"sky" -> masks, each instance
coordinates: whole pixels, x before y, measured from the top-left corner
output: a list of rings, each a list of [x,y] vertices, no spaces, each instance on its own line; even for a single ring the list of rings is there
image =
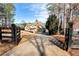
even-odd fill
[[[48,13],[46,7],[46,2],[45,4],[41,3],[16,3],[14,4],[16,9],[14,19],[15,19],[15,23],[28,22],[35,22],[36,19],[44,23],[45,23],[48,17]]]

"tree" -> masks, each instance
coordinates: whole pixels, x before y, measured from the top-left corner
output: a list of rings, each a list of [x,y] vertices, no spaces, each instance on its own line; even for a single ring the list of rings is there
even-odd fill
[[[48,4],[47,5],[47,9],[49,13],[50,14],[54,14],[58,17],[59,21],[58,30],[58,35],[60,32],[60,28],[61,24],[60,26],[61,22],[61,18],[60,17],[62,16],[64,21],[62,25],[65,25],[63,26],[64,28],[64,33],[65,35],[65,30],[67,26],[67,23],[71,20],[73,19],[73,15],[76,15],[76,17],[79,13],[79,3],[66,3],[68,4],[62,3],[63,4],[57,3],[53,3],[55,4],[50,3]],[[62,14],[62,15],[61,16],[61,14]],[[64,17],[63,18],[63,16],[64,16]]]
[[[64,34],[64,30],[62,26],[58,27],[61,28],[59,30],[60,34]],[[61,19],[60,25],[62,25],[62,21]]]
[[[66,15],[67,18],[66,21],[67,19],[66,24],[66,36],[65,41],[66,51],[70,49],[71,49],[72,39],[73,26],[73,15],[79,15],[77,14],[79,11],[79,7],[78,9],[79,5],[79,4],[75,3],[76,4],[69,3],[68,5],[69,7],[65,10],[67,10]]]
[[[47,20],[46,25],[45,25],[49,32],[49,35],[54,34],[56,34],[58,30],[58,20],[56,15],[49,15],[48,19]]]
[[[15,6],[11,3],[8,3],[4,4],[4,11],[6,18],[5,22],[5,26],[8,26],[9,25],[10,27],[11,23],[12,19],[13,21],[13,17],[15,14]]]
[[[60,32],[60,25],[61,27],[60,23],[61,25],[61,20],[63,19],[60,19],[61,15],[61,13],[62,13],[64,9],[62,8],[64,7],[63,4],[57,3],[54,4],[50,3],[52,4],[47,4],[47,9],[49,12],[49,14],[54,14],[58,17],[59,21],[58,30],[58,35]]]

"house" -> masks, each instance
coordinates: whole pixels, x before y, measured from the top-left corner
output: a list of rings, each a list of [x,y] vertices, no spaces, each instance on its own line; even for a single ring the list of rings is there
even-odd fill
[[[37,32],[37,28],[35,24],[33,23],[28,23],[25,27],[25,29],[26,31],[34,33]]]
[[[37,20],[33,23],[29,23],[25,26],[25,30],[33,33],[40,32],[44,31],[42,30],[43,28],[44,27],[42,22]]]
[[[73,22],[73,34],[79,34],[79,17],[74,17]]]

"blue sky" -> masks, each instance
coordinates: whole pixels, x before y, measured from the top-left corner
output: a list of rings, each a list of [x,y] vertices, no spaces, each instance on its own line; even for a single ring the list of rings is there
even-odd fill
[[[15,4],[14,4],[16,9],[15,14],[17,15],[14,16],[15,20],[15,23],[21,23],[22,21],[29,22],[34,22],[36,19],[42,22],[46,22],[47,16],[48,18],[48,13],[46,8],[46,4],[40,3],[17,3]]]

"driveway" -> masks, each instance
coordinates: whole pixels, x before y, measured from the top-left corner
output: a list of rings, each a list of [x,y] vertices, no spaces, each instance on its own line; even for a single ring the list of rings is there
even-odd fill
[[[54,44],[49,41],[50,40],[51,40],[55,39],[48,36],[40,34],[31,34],[33,33],[29,34],[29,32],[27,35],[27,32],[21,32],[23,33],[21,34],[25,33],[24,34],[22,37],[22,39],[19,45],[7,52],[8,53],[3,54],[3,56],[69,56],[71,55],[67,52],[58,47]]]

